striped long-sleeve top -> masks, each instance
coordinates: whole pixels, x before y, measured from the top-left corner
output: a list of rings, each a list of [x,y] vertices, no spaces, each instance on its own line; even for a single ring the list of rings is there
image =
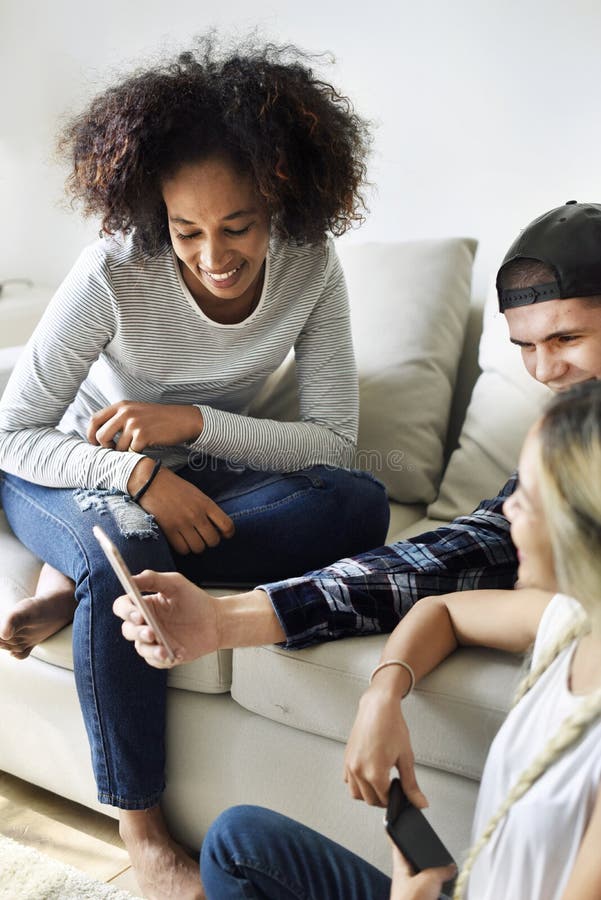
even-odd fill
[[[84,251],[50,303],[35,332],[18,361],[0,404],[0,468],[30,481],[54,487],[81,487],[125,490],[131,473],[141,456],[91,445],[85,437],[91,414],[120,400],[198,405],[205,425],[198,439],[185,445],[152,449],[151,454],[173,469],[186,463],[191,453],[201,453],[275,471],[290,471],[316,464],[350,465],[358,428],[358,386],[352,346],[347,293],[342,269],[330,239],[322,246],[300,246],[271,237],[262,293],[254,312],[239,324],[222,325],[206,317],[185,285],[172,247],[152,259],[142,253],[133,235],[101,239]],[[251,403],[269,375],[282,363],[292,347],[295,351],[300,420],[288,423],[247,416]]]

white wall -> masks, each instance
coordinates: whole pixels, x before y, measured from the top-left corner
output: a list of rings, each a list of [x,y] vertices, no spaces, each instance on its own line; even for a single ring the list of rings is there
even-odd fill
[[[102,87],[112,70],[126,70],[162,48],[177,50],[211,25],[241,32],[258,25],[266,38],[294,42],[311,51],[332,50],[338,62],[325,74],[354,99],[357,110],[375,122],[375,150],[370,175],[376,186],[368,224],[345,240],[388,240],[457,234],[474,235],[481,241],[474,284],[481,296],[504,251],[519,229],[537,214],[568,199],[601,201],[600,166],[601,126],[601,4],[596,0],[395,0],[304,0],[295,4],[262,0],[209,4],[200,0],[51,0],[0,0],[0,279],[23,274],[44,282],[59,283],[81,247],[94,237],[98,227],[61,205],[63,174],[52,160],[54,138],[62,117],[78,110],[84,100]]]

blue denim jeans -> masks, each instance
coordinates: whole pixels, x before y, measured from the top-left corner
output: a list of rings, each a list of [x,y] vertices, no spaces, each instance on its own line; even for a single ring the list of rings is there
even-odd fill
[[[380,871],[348,850],[311,829],[291,819],[260,807],[238,806],[223,812],[210,827],[202,847],[201,860],[201,876],[208,900],[319,900],[389,900],[391,880]]]
[[[157,804],[164,786],[166,672],[149,667],[121,635],[120,622],[112,612],[112,602],[122,590],[91,530],[99,523],[117,546],[133,573],[149,568],[159,571],[180,571],[197,583],[253,584],[276,579],[327,564],[340,556],[353,554],[383,542],[388,523],[388,506],[382,485],[364,473],[316,467],[289,474],[230,470],[223,463],[201,469],[183,468],[177,473],[210,495],[235,522],[236,536],[203,553],[183,556],[174,553],[154,519],[122,492],[47,488],[7,474],[0,474],[0,499],[8,521],[16,536],[33,552],[74,581],[77,604],[73,630],[74,669],[80,703],[88,735],[100,802],[128,809],[143,809]]]

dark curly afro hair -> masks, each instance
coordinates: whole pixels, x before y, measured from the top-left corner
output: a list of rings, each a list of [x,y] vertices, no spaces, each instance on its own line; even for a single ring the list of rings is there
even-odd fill
[[[365,182],[370,137],[367,123],[355,114],[349,100],[314,75],[306,56],[294,47],[242,47],[226,52],[218,50],[214,37],[200,38],[192,50],[181,54],[176,60],[137,73],[97,96],[87,109],[67,126],[58,145],[73,166],[66,186],[75,199],[82,201],[85,213],[100,216],[104,233],[134,230],[145,254],[158,254],[170,240],[161,189],[162,183],[184,165],[216,156],[229,160],[238,171],[251,176],[272,217],[272,226],[281,237],[303,243],[321,243],[329,232],[338,236],[363,219],[365,205],[361,190]]]

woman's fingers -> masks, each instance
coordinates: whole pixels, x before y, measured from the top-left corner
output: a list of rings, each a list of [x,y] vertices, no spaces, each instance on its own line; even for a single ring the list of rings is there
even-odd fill
[[[390,780],[389,773],[384,774],[372,777],[363,772],[351,772],[347,769],[348,777],[344,778],[349,784],[353,783],[356,787],[359,793],[356,799],[362,799],[370,805],[385,807],[388,801],[388,795]]]
[[[390,784],[390,769],[380,767],[374,772],[364,771],[359,778],[360,783],[366,785],[366,792],[368,785],[370,797],[375,798],[373,804],[368,800],[365,801],[375,806],[386,807],[388,800],[388,796]]]
[[[350,793],[353,799],[362,800],[371,806],[377,806],[382,807],[386,805],[380,798],[369,781],[359,778],[347,769],[344,778],[348,785]]]
[[[107,447],[114,447],[113,438],[118,432],[122,430],[122,423],[118,416],[120,404],[114,404],[100,410],[91,417],[87,431],[87,437],[90,443]]]
[[[87,438],[90,443],[113,448],[120,451],[127,451],[130,447],[141,453],[147,444],[137,417],[132,414],[132,405],[125,401],[121,401],[98,411],[90,419],[87,430]],[[117,433],[119,437],[115,440]]]
[[[175,551],[181,555],[192,553],[198,554],[203,552],[209,547],[217,547],[223,537],[231,537],[234,532],[234,526],[229,517],[225,517],[231,524],[228,534],[220,533],[206,516],[202,516],[198,521],[188,525],[181,524],[175,529],[164,529],[167,539]]]
[[[163,530],[170,546],[180,555],[186,556],[191,552],[189,545],[181,531],[177,528],[165,528],[164,526]]]
[[[96,433],[100,427],[113,416],[113,406],[109,406],[99,411],[92,415],[89,421],[86,433],[87,440],[92,444],[96,445],[100,444]]]
[[[368,805],[380,807],[385,806],[380,800],[377,793],[369,782],[362,782],[360,786],[362,794],[362,798]]]
[[[235,527],[231,518],[214,502],[210,501],[206,511],[208,517],[223,538],[230,539],[235,533]]]
[[[114,446],[114,449],[123,452],[129,451],[143,453],[146,446],[144,442],[139,439],[137,435],[131,435],[127,430],[122,430],[117,441],[113,439],[119,428],[113,427],[111,430],[112,434],[105,440],[101,438],[101,443],[105,446]]]
[[[201,533],[194,527],[192,526],[185,529],[180,530],[179,534],[180,534],[186,545],[188,553],[201,554],[206,548],[206,544]]]
[[[388,839],[392,849],[393,870],[396,879],[400,880],[403,883],[409,880],[415,874],[412,867],[403,854],[396,845],[390,836],[388,834]]]
[[[193,526],[203,542],[204,545],[203,550],[207,547],[214,548],[221,542],[222,536],[213,524],[208,518],[200,524]]]
[[[415,763],[413,753],[403,753],[399,758],[396,763],[402,787],[405,794],[412,804],[420,810],[429,806],[428,800],[420,789],[416,779],[415,770]]]
[[[441,879],[443,884],[456,876],[458,871],[457,866],[453,863],[445,867],[441,867],[435,870],[438,874]]]
[[[396,846],[393,841],[389,838],[392,848],[392,855],[393,869],[391,898],[412,898],[412,900],[438,900],[442,885],[456,875],[457,869],[454,863],[446,867],[428,868],[416,873],[401,851]]]
[[[221,542],[222,536],[209,518],[205,516],[184,531],[180,532],[188,545],[191,552],[196,553],[200,553],[205,551],[207,547],[214,548]]]

